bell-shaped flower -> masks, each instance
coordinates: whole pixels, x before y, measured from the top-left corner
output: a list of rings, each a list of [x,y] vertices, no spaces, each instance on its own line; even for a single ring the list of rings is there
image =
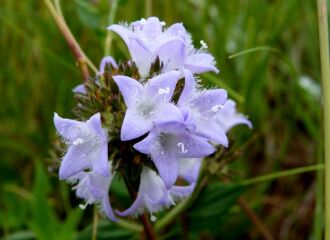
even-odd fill
[[[137,138],[145,134],[151,130],[155,123],[161,123],[171,121],[181,120],[182,116],[179,110],[174,104],[170,103],[176,84],[180,76],[180,72],[176,71],[172,71],[167,73],[159,75],[151,79],[143,85],[136,80],[126,76],[117,75],[117,76],[112,77],[118,86],[120,91],[122,94],[127,108],[121,130],[121,140],[125,141]]]
[[[182,24],[174,24],[165,30],[164,27],[165,23],[160,21],[157,17],[151,17],[146,20],[142,19],[129,25],[119,25],[117,24],[109,26],[108,29],[114,31],[123,39],[127,46],[133,60],[137,66],[141,77],[143,78],[148,77],[151,65],[156,59],[158,56],[163,65],[162,73],[173,70],[181,70],[182,68],[186,68],[194,73],[199,73],[209,71],[219,72],[214,65],[215,63],[213,56],[206,52],[207,47],[205,43],[203,42],[201,50],[197,50],[193,47],[191,38],[189,32],[188,34]]]
[[[168,190],[165,185],[161,177],[158,176],[156,172],[152,170],[148,167],[144,166],[141,175],[139,188],[137,196],[134,202],[129,208],[122,212],[117,212],[117,214],[121,216],[138,215],[142,213],[146,210],[151,214],[151,218],[154,222],[155,218],[152,214],[163,209],[175,204],[175,199],[180,199],[186,197],[190,195],[194,189],[195,185],[183,186],[173,186]]]
[[[57,113],[54,114],[54,123],[58,133],[63,139],[67,145],[68,149],[62,160],[59,172],[60,179],[67,179],[80,172],[86,169],[91,169],[103,176],[109,176],[108,155],[108,146],[107,133],[102,127],[101,122],[100,113],[93,114],[90,119],[85,122],[78,121],[59,117]]]
[[[104,214],[110,219],[114,221],[117,221],[112,209],[109,198],[109,189],[114,175],[111,172],[111,165],[108,173],[109,176],[105,177],[100,175],[94,171],[86,172],[80,172],[68,179],[70,183],[77,184],[72,188],[76,190],[77,197],[85,200],[85,204],[81,204],[80,206],[83,210],[87,205],[92,204],[96,204],[100,206],[100,211]]]
[[[236,108],[236,104],[233,100],[229,99],[228,99],[224,105],[220,110],[216,117],[216,121],[217,123],[223,131],[227,132],[233,127],[240,124],[244,124],[248,126],[250,128],[252,128],[252,123],[242,114],[237,112]]]
[[[194,131],[195,133],[219,144],[226,146],[228,145],[228,140],[224,130],[220,128],[217,122],[215,121],[219,111],[223,108],[225,103],[227,99],[227,92],[222,89],[218,89],[204,90],[200,91],[196,89],[196,82],[192,74],[188,71],[184,71],[185,79],[185,86],[179,99],[178,104],[179,107],[186,117],[190,123],[190,125],[194,127]]]
[[[137,150],[142,153],[150,155],[160,175],[168,189],[174,185],[179,173],[179,159],[184,158],[199,158],[207,156],[213,153],[215,149],[212,145],[208,143],[206,139],[193,134],[188,128],[183,121],[181,122],[173,122],[161,124],[152,129],[147,137],[133,146]]]
[[[104,74],[104,71],[107,64],[109,64],[113,66],[113,67],[117,69],[118,67],[118,66],[115,60],[110,56],[105,56],[107,57],[103,57],[100,63],[99,72],[98,74],[100,75]],[[84,84],[78,84],[72,91],[75,93],[79,93],[86,94],[87,92],[85,87]],[[97,83],[99,83],[98,81],[97,79]]]

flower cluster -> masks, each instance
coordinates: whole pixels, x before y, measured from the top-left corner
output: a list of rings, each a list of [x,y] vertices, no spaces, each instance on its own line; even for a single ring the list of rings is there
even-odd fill
[[[68,148],[63,158],[59,171],[59,177],[75,185],[76,195],[86,201],[86,205],[95,203],[101,206],[101,211],[111,220],[116,221],[116,215],[125,216],[142,214],[146,209],[155,220],[153,213],[165,208],[192,194],[197,181],[202,159],[214,153],[219,145],[227,147],[228,141],[226,134],[236,124],[245,124],[251,127],[251,123],[241,114],[237,113],[234,101],[227,98],[227,92],[222,89],[204,90],[196,79],[196,74],[211,71],[218,73],[213,56],[208,53],[206,43],[201,40],[201,49],[195,49],[190,35],[181,24],[177,23],[167,28],[164,27],[165,23],[153,16],[127,25],[111,25],[108,29],[118,34],[126,43],[132,59],[125,63],[117,64],[112,57],[105,57],[101,63],[99,76],[89,84],[80,85],[73,90],[83,101],[77,104],[80,111],[90,113],[88,121],[79,121],[61,118],[55,113],[54,122],[55,126]],[[115,173],[119,174],[126,180],[127,186],[137,192],[135,199],[131,206],[123,211],[113,211],[109,199],[109,189]],[[137,168],[138,179],[130,179],[127,171],[131,172]],[[138,180],[138,187],[134,190],[134,182]],[[120,129],[116,129],[119,121]]]

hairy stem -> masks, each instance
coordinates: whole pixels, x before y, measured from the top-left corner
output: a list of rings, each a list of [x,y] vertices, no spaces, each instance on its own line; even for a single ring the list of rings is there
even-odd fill
[[[50,12],[54,19],[59,29],[63,35],[65,39],[77,62],[83,77],[84,81],[88,79],[89,75],[88,66],[96,73],[98,73],[97,69],[94,65],[87,57],[80,47],[64,20],[63,16],[59,13],[57,11],[50,0],[44,0],[45,3]]]
[[[318,19],[319,37],[320,50],[321,70],[322,83],[323,97],[323,106],[324,142],[324,153],[325,175],[325,193],[324,197],[325,211],[325,239],[330,239],[330,71],[329,48],[328,26],[327,5],[327,0],[317,0]]]

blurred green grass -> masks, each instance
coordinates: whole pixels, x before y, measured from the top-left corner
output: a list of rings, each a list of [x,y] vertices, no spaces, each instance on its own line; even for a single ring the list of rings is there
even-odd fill
[[[209,51],[215,56],[221,75],[203,75],[205,86],[229,86],[237,100],[239,109],[249,116],[255,128],[251,131],[243,127],[237,127],[231,134],[237,145],[246,141],[253,135],[258,136],[241,157],[229,166],[235,173],[234,178],[241,179],[262,174],[317,163],[322,145],[321,118],[321,100],[318,90],[320,81],[316,7],[314,1],[292,0],[288,1],[244,0],[223,1],[209,0],[190,0],[185,1],[161,0],[153,2],[152,13],[167,22],[168,26],[175,22],[183,22],[187,30],[191,31],[196,47],[202,39],[209,45]],[[75,104],[71,89],[81,81],[80,73],[64,40],[42,1],[3,1],[0,10],[0,206],[0,232],[4,237],[15,236],[7,239],[45,239],[43,233],[38,233],[38,225],[47,220],[38,218],[34,207],[37,196],[48,200],[40,205],[40,211],[51,211],[49,218],[55,218],[49,231],[60,228],[60,222],[73,221],[71,229],[81,229],[91,223],[91,209],[81,217],[68,200],[73,198],[64,183],[60,183],[54,174],[45,175],[49,182],[48,191],[36,193],[37,179],[36,169],[47,169],[47,160],[55,135],[52,119],[54,110],[66,117],[72,117],[70,110]],[[312,233],[313,214],[315,195],[308,201],[309,192],[314,193],[315,177],[313,173],[278,180],[247,190],[245,196],[277,239],[307,239]],[[69,26],[84,50],[97,66],[104,53],[104,43],[110,5],[108,0],[90,1],[62,1],[62,9]],[[239,210],[234,208],[228,223],[236,234],[219,233],[222,239],[259,239],[260,235]],[[144,17],[145,1],[120,0],[114,22],[131,21]],[[117,36],[113,35],[111,53],[117,58],[128,57],[125,47]],[[232,54],[261,46],[266,48],[229,59]],[[65,236],[70,240],[75,232]],[[23,238],[14,238],[18,232]],[[305,87],[306,82],[315,88]],[[270,52],[267,48],[277,49]]]

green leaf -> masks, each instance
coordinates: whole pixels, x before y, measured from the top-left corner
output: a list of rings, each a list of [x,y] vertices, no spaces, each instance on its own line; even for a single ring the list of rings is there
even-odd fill
[[[47,176],[40,162],[36,162],[36,176],[34,182],[33,191],[34,197],[31,205],[32,213],[32,218],[31,227],[36,235],[37,239],[46,239],[53,240],[57,239],[56,235],[58,234],[57,227],[58,223],[56,218],[48,202],[47,195],[49,191],[50,187],[49,181]]]
[[[58,239],[68,240],[73,239],[76,235],[76,229],[81,219],[83,212],[80,208],[76,208],[70,212],[65,222],[62,223],[60,233],[58,237]]]
[[[236,203],[237,198],[241,195],[245,188],[241,186],[232,184],[216,183],[209,185],[206,189],[202,191],[200,195],[188,211],[189,224],[189,228],[192,232],[197,233],[204,230],[215,233],[219,230],[219,225],[223,219],[227,218],[230,214],[230,210]]]
[[[35,239],[35,236],[33,232],[27,231],[19,231],[21,232],[17,232],[9,235],[4,238],[0,238],[0,240],[30,240]]]
[[[72,210],[68,215],[66,219],[61,221],[58,219],[56,213],[52,207],[47,197],[50,191],[50,185],[48,177],[40,162],[37,162],[36,165],[36,178],[35,176],[33,191],[34,197],[31,203],[32,215],[32,219],[30,225],[35,234],[37,239],[41,239],[58,240],[56,239],[67,240],[74,239],[76,232],[77,226],[79,223],[83,212],[79,209]]]

